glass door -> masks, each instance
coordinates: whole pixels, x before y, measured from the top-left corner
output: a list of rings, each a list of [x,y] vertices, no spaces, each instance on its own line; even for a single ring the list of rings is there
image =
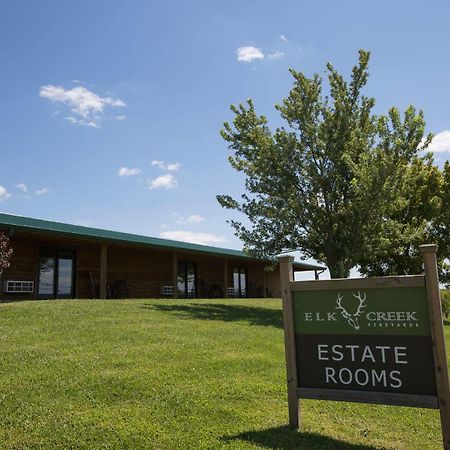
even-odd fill
[[[75,255],[71,252],[52,250],[43,250],[39,259],[39,281],[38,294],[39,298],[74,298],[74,265]]]
[[[39,262],[39,288],[38,292],[39,298],[54,298],[54,289],[55,267],[55,258],[50,256],[41,256]]]
[[[234,293],[235,297],[247,297],[247,269],[243,268],[233,268],[233,281]]]
[[[194,298],[197,296],[197,292],[196,273],[197,275],[196,265],[193,263],[179,262],[178,265],[177,286],[179,298]]]
[[[57,298],[73,298],[74,284],[73,280],[74,276],[74,257],[72,256],[60,254],[57,260],[57,264],[58,270],[56,284]]]

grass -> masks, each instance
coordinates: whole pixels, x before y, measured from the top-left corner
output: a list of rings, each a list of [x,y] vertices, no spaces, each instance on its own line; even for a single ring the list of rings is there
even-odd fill
[[[279,300],[75,300],[71,301],[47,301],[0,304],[0,447],[6,449],[201,449],[251,449],[262,448],[295,449],[440,449],[441,442],[438,411],[431,410],[317,401],[302,401],[303,425],[300,433],[287,429],[287,410],[282,322]],[[447,324],[446,334],[449,339],[450,328]]]

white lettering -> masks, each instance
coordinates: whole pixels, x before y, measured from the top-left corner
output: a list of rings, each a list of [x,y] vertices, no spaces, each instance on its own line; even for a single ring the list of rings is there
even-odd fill
[[[366,370],[362,369],[358,369],[355,373],[355,380],[358,385],[363,386],[367,385],[369,381],[369,376]],[[365,381],[361,381],[359,374],[363,374],[364,380]]]
[[[343,352],[339,350],[342,350],[342,345],[333,345],[332,348],[333,355],[332,359],[335,361],[339,361],[343,360],[344,356]],[[334,355],[338,355],[339,356],[334,356]]]
[[[380,370],[374,369],[368,370],[360,368],[355,370],[347,368],[342,368],[338,370],[332,367],[325,367],[325,380],[326,384],[340,384],[345,385],[356,384],[360,386],[369,386],[376,387],[381,385],[385,387],[389,386],[396,389],[400,388],[402,386],[401,373],[400,371],[395,371],[388,372],[385,370]]]
[[[375,358],[369,346],[365,346],[361,359],[361,362],[363,362],[367,359],[369,358],[373,361],[371,362],[376,362]]]
[[[351,352],[351,361],[354,362],[355,360],[355,349],[359,348],[359,346],[357,345],[346,345],[345,348],[349,348]]]
[[[318,359],[320,360],[327,361],[329,360],[328,355],[328,345],[319,344],[318,347]],[[322,357],[322,353],[323,354],[326,353],[326,356]]]
[[[402,386],[402,382],[400,378],[400,372],[398,371],[393,371],[391,372],[390,373],[390,377],[391,381],[390,383],[390,387],[395,388],[399,388]],[[393,381],[397,382],[394,385]],[[397,376],[393,375],[396,374]]]
[[[394,321],[396,317],[396,312],[387,312],[387,320],[392,321]]]
[[[376,321],[395,322],[395,321],[399,322],[410,321],[417,321],[417,318],[415,316],[416,312],[393,311],[385,312],[373,312],[373,311],[366,314],[366,319],[371,322]]]
[[[390,347],[388,346],[376,346],[375,348],[380,350],[381,351],[382,361],[384,363],[386,362],[385,351],[386,350],[390,349]]]
[[[406,347],[394,347],[395,361],[398,364],[407,364],[406,355],[407,357],[406,352],[402,352],[402,350],[406,351]],[[404,360],[400,360],[401,357],[405,357],[405,359]]]
[[[332,380],[336,385],[337,383],[337,382],[335,378],[335,369],[331,367],[327,367],[325,368],[326,376],[326,382],[327,384],[331,382],[328,380]]]
[[[310,312],[306,312],[305,315],[305,321],[312,321],[312,313]]]
[[[372,369],[372,385],[375,386],[377,382],[382,382],[384,387],[386,387],[387,386],[386,381],[386,371],[384,370],[380,371],[379,376],[375,369]]]
[[[339,370],[339,379],[342,384],[346,384],[346,385],[351,383],[353,378],[350,369],[346,368],[343,368]],[[343,374],[346,373],[348,374],[348,378],[346,382],[343,378]]]

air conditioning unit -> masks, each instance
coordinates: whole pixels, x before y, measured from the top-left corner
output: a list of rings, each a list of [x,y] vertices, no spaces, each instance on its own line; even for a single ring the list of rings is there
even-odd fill
[[[234,287],[228,287],[227,292],[228,290],[228,296],[234,296],[235,294],[235,292]]]
[[[163,286],[161,290],[161,294],[169,296],[169,295],[173,295],[173,286]]]
[[[10,293],[33,293],[34,291],[34,282],[32,281],[22,281],[8,280],[7,282],[6,280],[5,292]]]

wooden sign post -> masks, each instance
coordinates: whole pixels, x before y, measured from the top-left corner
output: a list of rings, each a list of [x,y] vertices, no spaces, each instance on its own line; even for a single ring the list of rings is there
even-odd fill
[[[430,408],[439,408],[444,447],[450,450],[450,395],[436,259],[437,245],[425,245],[420,247],[425,263],[425,275],[384,277],[294,282],[291,256],[279,257],[283,308],[289,416],[290,427],[298,428],[300,423],[299,398],[317,399]]]
[[[435,372],[438,401],[439,406],[444,449],[450,449],[450,400],[449,385],[447,361],[440,295],[436,255],[438,247],[435,245],[422,245],[420,249],[424,259],[425,273],[429,311],[429,315],[433,341],[433,348]]]

